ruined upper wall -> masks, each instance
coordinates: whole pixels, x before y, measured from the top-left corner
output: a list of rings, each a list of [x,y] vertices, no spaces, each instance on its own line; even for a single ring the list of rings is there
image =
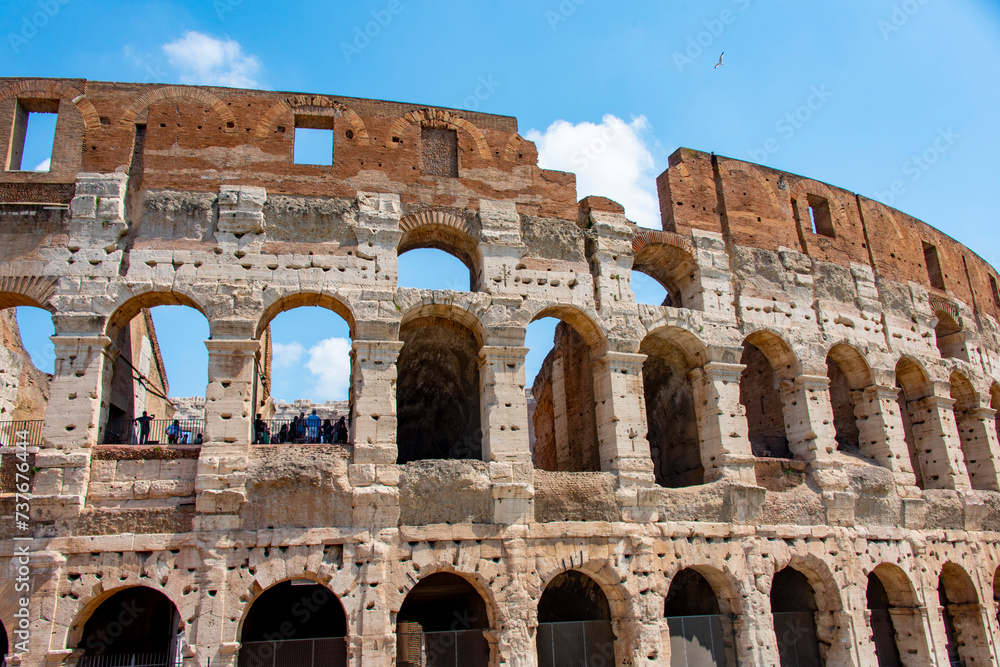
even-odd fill
[[[144,189],[166,189],[214,192],[223,184],[264,186],[271,194],[354,197],[359,189],[398,193],[404,203],[462,209],[482,198],[516,200],[522,213],[573,219],[576,215],[575,178],[569,174],[538,169],[536,148],[518,135],[516,118],[392,102],[309,94],[170,85],[96,82],[79,79],[37,79],[0,78],[0,134],[7,169],[17,145],[18,111],[58,111],[58,117],[51,169],[48,173],[6,170],[0,181],[0,202],[70,203],[77,172],[125,172]],[[435,129],[454,130],[458,136],[457,178],[433,175],[421,150],[421,132]],[[334,130],[333,166],[293,164],[294,127]]]
[[[904,284],[912,282],[942,297],[956,299],[1000,320],[1000,297],[993,285],[1000,283],[997,271],[978,255],[945,234],[907,214],[841,188],[763,166],[683,148],[670,156],[668,169],[657,179],[663,229],[687,235],[693,229],[723,233],[732,244],[776,250],[782,247],[806,254],[814,259],[847,267],[854,263],[872,266],[877,277]],[[809,206],[830,212],[827,226],[814,232]],[[936,252],[939,268],[927,265],[931,252]]]

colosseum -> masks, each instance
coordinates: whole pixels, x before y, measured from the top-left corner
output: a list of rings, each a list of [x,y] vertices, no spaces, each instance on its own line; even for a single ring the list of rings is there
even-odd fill
[[[7,151],[0,181],[0,308],[35,306],[52,313],[56,364],[50,378],[28,364],[10,314],[4,322],[0,398],[3,415],[0,614],[7,665],[104,667],[553,666],[993,665],[998,655],[1000,578],[1000,274],[975,253],[921,221],[862,196],[807,178],[695,150],[677,149],[658,182],[662,230],[640,228],[610,199],[577,192],[575,175],[543,169],[512,117],[330,95],[56,79],[0,78],[0,130]],[[348,323],[352,342],[348,440],[262,438],[254,418],[268,404],[272,318],[303,305],[330,309]],[[186,305],[206,316],[210,329],[206,393],[186,414],[185,436],[125,431],[160,364],[148,309],[161,305]],[[469,267],[470,292],[398,287],[397,256],[421,247],[443,250]],[[58,114],[49,172],[22,170],[25,126],[32,113]],[[559,319],[553,349],[531,387],[525,378],[525,328],[545,316]],[[297,127],[332,132],[332,165],[295,164],[292,150]],[[663,304],[636,303],[632,273],[644,273],[667,290]]]

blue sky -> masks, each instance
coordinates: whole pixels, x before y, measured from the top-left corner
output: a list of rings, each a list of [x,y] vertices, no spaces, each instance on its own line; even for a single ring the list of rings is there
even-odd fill
[[[998,186],[1000,75],[1000,3],[981,0],[770,0],[687,0],[620,3],[592,0],[415,3],[410,0],[284,3],[238,0],[86,3],[79,0],[12,0],[0,7],[0,75],[226,85],[386,99],[515,115],[522,134],[539,143],[542,166],[578,172],[580,196],[600,193],[624,203],[629,217],[646,226],[657,226],[654,180],[678,145],[714,152],[810,176],[884,201],[924,220],[971,247],[995,266],[1000,264],[1000,247],[991,195]],[[314,352],[333,354],[344,348],[317,349],[322,341],[347,335],[306,312],[284,314],[293,321],[277,344],[289,346],[291,375],[298,380],[287,388],[324,399],[331,382],[308,368]],[[188,320],[154,311],[174,395],[202,394],[205,363],[181,356],[180,348],[205,348],[191,327],[179,326],[183,340],[162,341],[165,328]],[[464,266],[415,256],[411,278],[401,266],[401,285],[437,279],[437,288],[463,279]],[[529,334],[529,377],[551,345],[551,327],[535,324]],[[24,318],[21,327],[45,370],[44,327]],[[42,164],[44,157],[25,156],[26,169]],[[944,151],[934,147],[941,134],[951,137]],[[713,68],[723,50],[725,66]]]

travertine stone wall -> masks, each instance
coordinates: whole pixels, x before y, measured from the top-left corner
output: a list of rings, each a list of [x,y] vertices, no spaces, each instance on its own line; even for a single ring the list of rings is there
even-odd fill
[[[140,585],[166,595],[180,614],[185,666],[235,666],[247,611],[276,582],[310,578],[335,594],[346,612],[349,665],[392,665],[396,652],[394,618],[417,583],[436,572],[455,572],[473,586],[487,606],[490,665],[535,666],[540,600],[549,583],[570,569],[588,576],[608,602],[615,665],[670,665],[670,637],[663,606],[672,581],[688,568],[705,577],[733,630],[726,651],[742,665],[777,665],[782,645],[771,616],[771,580],[787,566],[805,575],[814,597],[816,633],[828,665],[877,665],[866,596],[870,575],[884,585],[905,665],[949,664],[940,582],[966,664],[991,664],[1000,640],[994,584],[1000,565],[1000,463],[995,412],[1000,406],[1000,275],[973,252],[906,214],[824,183],[682,148],[658,180],[663,230],[638,229],[618,204],[597,196],[578,201],[574,175],[538,169],[535,146],[519,137],[515,118],[323,95],[69,80],[0,79],[0,145],[10,146],[18,110],[56,106],[59,118],[50,173],[0,173],[0,307],[36,305],[54,313],[56,363],[30,504],[31,581],[29,646],[8,658],[8,665],[74,665],[85,651],[85,623],[113,592]],[[197,308],[210,323],[205,442],[200,448],[116,448],[100,445],[111,401],[118,332],[144,310],[163,303]],[[300,306],[324,306],[346,319],[353,338],[350,445],[251,445],[251,419],[267,402],[268,323],[279,313]],[[478,455],[397,463],[404,410],[396,391],[421,371],[406,362],[416,330],[434,340],[464,340],[462,396]],[[427,291],[397,286],[398,253],[425,247],[444,249],[469,266],[473,292]],[[531,456],[524,370],[526,326],[547,315],[561,319],[565,344],[553,354],[535,391],[536,458]],[[323,119],[334,134],[334,166],[295,165],[291,157],[297,116]],[[9,633],[16,626],[15,544],[7,527],[0,534],[0,620]],[[583,450],[565,415],[592,400],[594,455],[586,465],[566,454]],[[669,291],[668,305],[635,303],[632,272],[648,273]],[[751,444],[762,427],[789,446],[791,459],[755,458]],[[808,208],[829,211],[829,227],[813,232]],[[845,429],[858,433],[856,448],[837,442]],[[932,245],[941,271],[926,266]]]

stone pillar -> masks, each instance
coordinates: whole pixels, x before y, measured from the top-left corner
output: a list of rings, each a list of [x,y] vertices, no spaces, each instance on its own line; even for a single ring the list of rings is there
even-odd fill
[[[833,413],[829,390],[830,379],[826,376],[801,375],[791,380],[783,380],[780,385],[786,434],[790,448],[796,457],[810,463],[812,473],[817,483],[824,492],[831,493],[842,492],[847,486],[846,476],[833,456],[837,448]],[[838,505],[838,512],[842,510],[833,498],[828,497],[824,499],[828,507],[832,501]],[[849,517],[840,517],[845,521]]]
[[[200,515],[197,519],[197,530],[235,530],[240,526],[239,511],[246,499],[245,484],[253,415],[253,390],[255,382],[255,362],[260,349],[260,341],[253,339],[206,340],[209,357],[209,383],[206,391],[204,443],[199,457],[196,485],[197,496],[196,507]]]
[[[915,488],[916,481],[905,439],[903,422],[898,407],[899,388],[881,385],[872,385],[860,392],[861,398],[855,402],[855,416],[859,431],[860,446],[862,453],[875,459],[881,464],[893,472],[897,484]]]
[[[986,407],[976,407],[962,414],[956,414],[956,421],[961,440],[962,449],[972,488],[976,489],[996,491],[1000,490],[1000,467],[1000,448],[996,427],[996,410]]]
[[[56,356],[53,380],[50,386],[50,399],[43,428],[43,446],[36,454],[35,465],[38,469],[34,481],[32,510],[35,521],[50,522],[76,517],[83,508],[89,483],[90,461],[90,447],[99,441],[102,413],[102,398],[108,395],[111,376],[112,358],[109,351],[111,340],[105,336],[56,335],[52,337]]]
[[[934,395],[908,402],[913,428],[913,434],[919,459],[925,489],[945,489],[966,490],[970,488],[969,479],[965,465],[956,424],[953,414],[954,399]]]
[[[705,482],[709,483],[721,479],[744,485],[756,485],[754,466],[755,461],[748,437],[748,428],[744,406],[740,402],[740,378],[745,365],[711,362],[700,368],[692,370],[689,376],[693,388],[702,462],[705,472]]]
[[[654,521],[659,498],[658,489],[653,488],[655,481],[649,445],[645,435],[647,431],[642,385],[642,367],[647,355],[616,352],[607,352],[604,356],[593,361],[598,440],[602,470],[614,472],[618,478],[618,498],[632,520]]]
[[[933,651],[928,642],[930,635],[930,623],[926,608],[907,608],[891,607],[889,612],[896,634],[895,641],[900,654],[904,660],[904,665],[926,665],[933,664]]]
[[[396,361],[403,344],[399,341],[356,340],[353,344],[352,357],[352,394],[354,410],[351,426],[350,440],[354,443],[353,462],[349,467],[349,478],[354,494],[354,525],[370,527],[373,531],[381,527],[396,526],[399,516],[398,477],[396,438]]]
[[[734,624],[734,636],[737,664],[755,667],[772,667],[779,664],[777,639],[775,634],[769,594],[771,577],[764,578],[758,573],[753,582],[748,582],[744,591],[744,612],[738,616]]]
[[[483,433],[483,458],[488,462],[494,500],[494,521],[503,524],[529,523],[533,514],[533,473],[527,416],[527,403],[524,392],[525,380],[524,362],[528,349],[524,347],[498,346],[484,346],[480,352],[479,361],[481,392],[481,422]]]
[[[481,226],[479,247],[483,260],[474,282],[473,289],[490,293],[503,293],[506,287],[503,277],[508,274],[519,264],[527,249],[523,244],[520,233],[520,217],[516,209],[516,203],[512,201],[498,201],[483,199],[479,201],[479,215]]]

